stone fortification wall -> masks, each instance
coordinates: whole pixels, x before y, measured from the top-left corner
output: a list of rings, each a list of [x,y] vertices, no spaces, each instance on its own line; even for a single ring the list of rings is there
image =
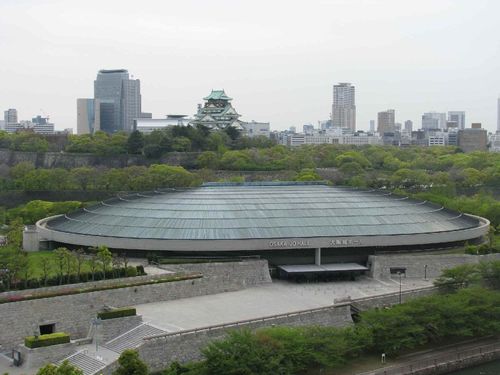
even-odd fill
[[[91,319],[106,306],[119,307],[205,295],[238,290],[263,283],[270,282],[267,261],[261,260],[230,263],[213,263],[209,265],[195,268],[207,268],[207,273],[204,277],[197,279],[166,283],[154,284],[63,296],[0,304],[0,345],[7,350],[22,342],[25,336],[31,335],[42,324],[56,324],[56,331],[63,331],[69,333],[73,339],[85,337],[89,331]]]
[[[349,304],[342,304],[329,307],[267,317],[265,318],[245,321],[194,330],[168,334],[156,338],[146,339],[143,345],[138,350],[141,357],[148,365],[151,371],[159,371],[165,369],[174,361],[183,363],[202,359],[201,350],[213,341],[223,339],[231,329],[245,329],[254,330],[275,325],[280,326],[307,326],[311,325],[344,327],[352,323]]]
[[[158,163],[164,163],[172,165],[193,166],[200,153],[194,152],[179,153],[177,152],[168,153],[159,160],[148,159],[141,155],[126,155],[102,156],[91,154],[56,152],[47,152],[41,153],[31,152],[15,151],[7,149],[0,149],[0,165],[4,164],[11,167],[21,162],[29,162],[40,168],[73,168],[89,166],[112,168],[121,168],[134,165],[148,165]]]
[[[142,315],[135,315],[137,316],[132,316],[112,319],[102,320],[101,324],[97,330],[96,336],[99,342],[103,343],[108,341],[136,327],[142,323]]]
[[[368,261],[370,269],[371,276],[378,279],[391,277],[390,270],[391,267],[402,267],[406,268],[406,277],[411,278],[434,278],[439,277],[444,269],[450,268],[464,264],[476,264],[482,261],[493,260],[500,260],[500,254],[494,254],[478,256],[479,255],[455,254],[435,254],[423,255],[410,254],[406,255],[384,255],[370,256]]]
[[[54,362],[63,358],[75,351],[76,344],[72,342],[64,344],[61,344],[45,347],[36,348],[32,349],[22,345],[19,346],[18,349],[21,353],[21,357],[24,363],[22,368],[29,369],[37,369],[46,364],[52,362]]]

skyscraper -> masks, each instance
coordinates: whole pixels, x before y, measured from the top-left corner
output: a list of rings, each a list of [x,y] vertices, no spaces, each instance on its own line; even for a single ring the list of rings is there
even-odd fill
[[[404,124],[404,130],[407,132],[411,133],[413,130],[413,122],[410,120],[406,120]]]
[[[390,110],[379,112],[378,114],[378,118],[377,131],[381,136],[385,133],[391,133],[395,131],[395,110],[391,109],[388,109]]]
[[[422,129],[425,130],[435,130],[446,129],[446,113],[431,112],[427,112],[422,115]]]
[[[371,132],[375,132],[375,120],[370,120],[369,125],[369,131]]]
[[[4,116],[5,126],[9,125],[10,124],[17,124],[18,122],[18,113],[16,109],[15,109],[12,108],[5,111],[4,112]]]
[[[100,101],[96,99],[79,98],[77,101],[77,135],[86,134],[92,134],[96,131],[100,130]]]
[[[118,69],[116,70],[100,70],[94,83],[94,99],[98,99],[100,103],[100,126],[101,130],[111,133],[119,131],[124,131],[129,132],[133,131],[134,119],[141,117],[141,105],[140,82],[139,80],[130,79],[128,71],[124,69]]]
[[[455,122],[457,123],[457,128],[460,129],[464,129],[465,127],[465,112],[463,111],[449,111],[448,114],[448,121]]]
[[[500,134],[500,96],[497,101],[497,133]]]
[[[346,128],[355,131],[356,129],[356,117],[355,94],[355,86],[353,86],[349,83],[340,83],[333,87],[332,123],[333,128]]]

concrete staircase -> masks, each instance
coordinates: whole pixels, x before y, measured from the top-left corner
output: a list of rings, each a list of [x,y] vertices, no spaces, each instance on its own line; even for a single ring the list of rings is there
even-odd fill
[[[142,324],[115,338],[102,345],[104,347],[117,353],[121,353],[127,349],[132,349],[136,348],[142,344],[144,336],[145,337],[166,333],[166,331],[150,325],[146,323],[142,323]]]
[[[106,363],[103,362],[86,354],[85,351],[79,351],[71,355],[56,363],[59,365],[66,361],[82,370],[84,375],[93,375],[106,366]]]

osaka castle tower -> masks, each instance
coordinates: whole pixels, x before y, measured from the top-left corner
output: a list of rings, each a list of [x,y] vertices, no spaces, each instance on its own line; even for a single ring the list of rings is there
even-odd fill
[[[191,125],[202,125],[214,130],[224,129],[231,126],[239,130],[243,130],[242,122],[238,119],[240,116],[235,110],[230,103],[232,99],[225,94],[224,90],[212,90],[209,96],[203,98],[205,102],[204,106],[200,105],[198,107],[198,112],[194,115],[194,119],[191,121]]]

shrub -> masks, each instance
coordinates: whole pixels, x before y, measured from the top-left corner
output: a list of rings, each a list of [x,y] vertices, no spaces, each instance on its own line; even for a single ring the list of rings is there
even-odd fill
[[[119,318],[131,316],[135,316],[136,314],[136,309],[127,307],[125,308],[121,308],[115,309],[108,311],[99,312],[97,315],[99,319],[105,320]]]
[[[138,353],[134,350],[129,349],[122,352],[118,360],[119,366],[113,373],[113,375],[148,375],[148,370],[147,365],[140,359]]]
[[[61,344],[68,343],[70,342],[70,338],[69,334],[61,332],[56,333],[48,334],[37,336],[38,337],[33,336],[29,336],[25,338],[25,346],[29,348],[34,348],[43,347]]]
[[[141,276],[144,275],[146,275],[146,273],[144,269],[144,266],[140,265],[138,265],[137,267],[136,265],[137,274]]]

